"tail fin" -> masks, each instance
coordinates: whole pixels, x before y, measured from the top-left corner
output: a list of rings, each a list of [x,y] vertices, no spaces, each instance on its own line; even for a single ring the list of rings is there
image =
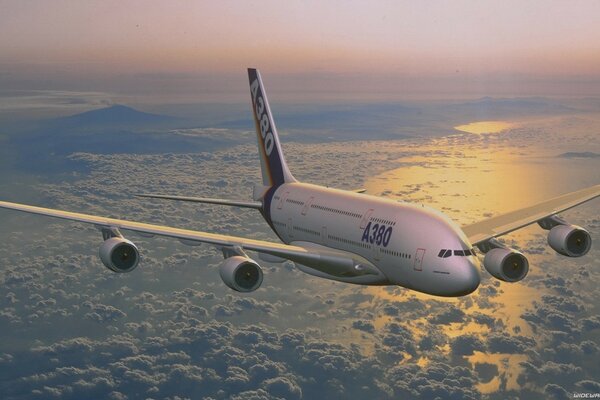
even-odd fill
[[[258,142],[259,154],[261,161],[261,165],[263,180],[263,184],[268,187],[282,185],[280,184],[296,181],[289,170],[284,158],[276,128],[271,112],[260,74],[258,70],[249,68],[248,72],[252,101],[254,118]]]

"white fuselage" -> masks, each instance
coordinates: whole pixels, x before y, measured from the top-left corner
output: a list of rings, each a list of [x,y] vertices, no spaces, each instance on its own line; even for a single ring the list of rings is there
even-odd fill
[[[479,264],[476,256],[470,254],[471,246],[462,231],[447,217],[433,209],[366,195],[301,183],[286,183],[277,188],[271,201],[270,214],[273,227],[282,240],[289,244],[301,243],[323,246],[359,255],[371,262],[382,274],[378,276],[336,277],[298,265],[301,270],[315,275],[345,282],[376,285],[396,284],[408,288],[440,296],[454,296],[468,294],[475,290],[479,283]],[[451,255],[439,256],[442,249],[451,250]]]

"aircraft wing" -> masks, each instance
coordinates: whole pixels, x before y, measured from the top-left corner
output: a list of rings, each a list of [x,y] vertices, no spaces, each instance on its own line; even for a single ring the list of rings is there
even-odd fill
[[[317,249],[238,237],[169,227],[115,219],[58,210],[8,202],[0,201],[0,208],[8,209],[85,223],[93,224],[97,227],[132,231],[148,235],[155,235],[175,238],[185,241],[207,243],[225,249],[256,251],[297,262],[333,275],[346,276],[372,274],[377,275],[381,273],[365,259],[352,253],[330,249]],[[323,265],[327,265],[327,271],[323,271]]]
[[[591,187],[559,196],[532,206],[517,210],[468,225],[462,227],[463,231],[474,246],[490,239],[498,237],[537,222],[551,216],[569,209],[600,196],[600,185],[596,185]]]

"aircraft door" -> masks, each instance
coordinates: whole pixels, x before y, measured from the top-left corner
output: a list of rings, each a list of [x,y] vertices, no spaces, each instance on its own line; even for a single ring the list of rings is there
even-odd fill
[[[294,236],[293,233],[293,223],[292,218],[290,218],[288,219],[287,228],[287,234],[290,241],[292,240]]]
[[[323,226],[321,230],[321,241],[323,245],[327,246],[327,227],[325,226]]]
[[[414,265],[414,270],[418,271],[422,271],[422,264],[424,255],[426,250],[422,248],[418,248],[415,254]]]
[[[370,246],[372,246],[372,250],[374,259],[377,261],[379,261],[381,257],[381,247],[379,246],[375,243],[374,243]]]
[[[374,209],[369,209],[363,216],[362,221],[361,219],[360,229],[363,230],[364,230],[369,221],[370,218],[374,211]]]
[[[310,197],[308,201],[305,204],[301,212],[301,215],[305,216],[308,212],[308,211],[314,200],[314,197]]]
[[[277,205],[277,209],[280,210],[284,207],[283,206],[289,195],[289,192],[285,192],[280,199],[280,200]]]

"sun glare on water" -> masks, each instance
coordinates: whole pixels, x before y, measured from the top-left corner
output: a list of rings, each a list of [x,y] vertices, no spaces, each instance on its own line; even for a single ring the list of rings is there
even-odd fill
[[[517,125],[514,123],[503,121],[481,121],[479,122],[474,122],[454,127],[454,129],[463,132],[471,133],[475,134],[498,133],[514,127]]]
[[[371,177],[363,184],[368,193],[395,200],[427,205],[442,211],[460,226],[539,202],[552,197],[593,183],[581,182],[569,185],[586,164],[590,169],[594,159],[575,160],[556,156],[565,151],[565,141],[573,141],[562,133],[564,129],[572,129],[573,120],[556,120],[550,119],[518,122],[490,121],[477,122],[454,127],[458,131],[467,132],[424,141],[402,142],[398,149],[397,167]],[[525,249],[532,264],[527,279],[517,283],[497,282],[482,268],[482,285],[477,292],[462,298],[438,298],[407,290],[372,287],[363,290],[374,297],[371,302],[391,303],[399,305],[415,303],[422,304],[425,311],[419,316],[390,315],[381,313],[373,319],[374,330],[383,332],[390,323],[398,324],[418,338],[428,336],[432,325],[431,315],[442,310],[460,310],[454,321],[436,324],[436,328],[448,342],[437,346],[436,351],[448,357],[462,357],[463,362],[474,370],[494,369],[494,376],[482,375],[476,387],[482,393],[519,389],[518,377],[524,372],[521,363],[530,360],[526,354],[500,352],[492,349],[478,349],[469,354],[453,355],[451,344],[456,338],[468,336],[479,338],[484,344],[491,335],[507,335],[511,337],[536,338],[536,333],[523,315],[536,307],[550,290],[535,284],[549,272],[541,267],[555,261],[552,252],[526,251],[545,242],[544,233],[536,225],[507,235],[507,242]],[[424,352],[402,358],[402,363],[415,362],[426,365],[432,359]],[[531,133],[544,132],[544,141]]]

